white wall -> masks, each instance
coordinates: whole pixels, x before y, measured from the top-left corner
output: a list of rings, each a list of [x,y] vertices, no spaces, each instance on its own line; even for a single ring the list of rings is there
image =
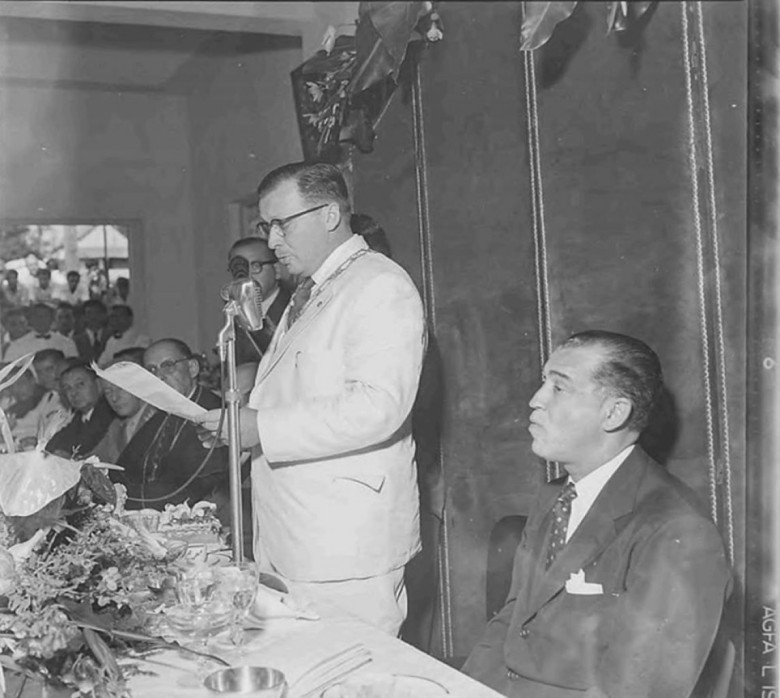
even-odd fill
[[[226,269],[227,250],[232,242],[229,227],[228,205],[238,199],[251,199],[262,176],[275,166],[301,159],[301,150],[289,73],[302,62],[300,48],[274,50],[236,58],[210,58],[220,62],[217,71],[203,70],[211,78],[190,96],[188,104],[192,155],[193,219],[199,305],[202,310],[200,343],[204,349],[213,345],[223,321],[219,289],[228,279]]]
[[[0,89],[0,217],[57,221],[135,219],[141,222],[141,232],[131,240],[134,288],[140,319],[152,336],[175,335],[192,342],[199,336],[200,318],[195,300],[197,271],[193,254],[190,149],[186,126],[186,104],[184,98],[152,94],[16,87]]]

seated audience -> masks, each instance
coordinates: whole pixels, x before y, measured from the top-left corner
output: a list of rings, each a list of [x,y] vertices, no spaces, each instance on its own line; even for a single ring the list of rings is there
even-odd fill
[[[73,362],[65,368],[60,377],[61,386],[68,403],[75,413],[66,426],[55,434],[46,445],[46,451],[71,459],[75,454],[78,458],[87,458],[106,433],[115,414],[102,394],[100,382],[94,372],[87,364]]]
[[[719,532],[706,513],[700,511],[695,493],[647,455],[637,443],[662,387],[661,365],[655,353],[639,340],[610,332],[590,331],[573,335],[554,352],[545,366],[542,385],[530,401],[532,449],[539,457],[560,463],[569,475],[540,489],[515,557],[513,577],[506,605],[488,624],[487,631],[466,662],[462,670],[508,697],[561,698],[578,695],[584,698],[689,698],[712,646],[732,580]]]
[[[262,307],[265,319],[264,325],[260,330],[248,332],[236,321],[236,364],[259,361],[269,344],[278,323],[291,297],[290,289],[279,285],[277,272],[278,262],[274,253],[268,246],[267,241],[258,237],[246,237],[240,239],[233,244],[228,253],[228,270],[234,279],[251,277],[262,287]]]
[[[208,450],[203,447],[192,422],[164,412],[156,412],[136,433],[117,459],[117,464],[124,467],[126,471],[117,474],[117,480],[124,483],[128,490],[128,508],[162,507],[167,503],[178,503],[189,499],[191,504],[201,499],[213,499],[214,490],[227,488],[227,449],[223,447],[215,448],[206,461]],[[177,391],[207,409],[214,409],[220,407],[221,399],[198,384],[199,363],[185,343],[176,339],[161,339],[150,345],[144,353],[144,367]],[[230,517],[228,512],[218,510],[219,517]]]
[[[156,408],[130,393],[107,381],[101,380],[102,387],[104,396],[116,415],[103,438],[93,452],[101,462],[117,463],[121,454],[141,427],[157,412]]]
[[[66,360],[62,352],[56,349],[45,349],[36,353],[33,364],[38,384],[46,391],[41,401],[39,425],[39,429],[44,429],[54,415],[61,411],[68,411],[69,408],[64,405],[60,396],[59,379],[66,367]]]
[[[150,343],[149,337],[137,330],[133,325],[134,316],[131,308],[126,305],[113,305],[108,318],[109,336],[105,343],[103,351],[97,363],[102,367],[106,366],[113,362],[116,353],[125,349],[133,347],[147,347]]]
[[[29,308],[27,316],[32,329],[24,335],[9,343],[4,357],[6,361],[12,361],[28,353],[34,353],[46,348],[58,349],[67,357],[79,356],[74,341],[52,330],[55,310],[45,303],[37,303]]]
[[[28,369],[11,385],[10,390],[13,402],[5,411],[11,427],[11,432],[20,449],[27,450],[34,447],[36,443],[39,424],[42,414],[42,403],[46,390],[38,384],[32,371]]]

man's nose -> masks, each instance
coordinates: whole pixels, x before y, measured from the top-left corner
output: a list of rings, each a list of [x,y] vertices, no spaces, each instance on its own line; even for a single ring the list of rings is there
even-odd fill
[[[541,409],[544,404],[544,383],[534,394],[529,402],[529,406],[533,409]]]
[[[275,250],[281,244],[283,239],[281,235],[278,231],[277,225],[276,227],[275,225],[271,227],[268,237],[268,245],[271,250]]]

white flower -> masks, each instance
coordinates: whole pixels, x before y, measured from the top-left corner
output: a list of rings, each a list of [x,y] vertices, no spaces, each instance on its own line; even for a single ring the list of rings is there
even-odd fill
[[[426,39],[430,42],[435,42],[441,40],[443,37],[443,33],[440,28],[436,24],[432,24],[430,28],[426,31]]]

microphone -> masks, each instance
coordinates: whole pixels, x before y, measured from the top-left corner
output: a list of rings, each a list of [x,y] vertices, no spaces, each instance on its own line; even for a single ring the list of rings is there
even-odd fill
[[[248,276],[244,278],[238,278],[222,287],[220,294],[222,299],[228,302],[233,301],[237,308],[237,317],[244,328],[249,331],[259,330],[263,327],[264,315],[262,307],[263,293],[261,285]]]

